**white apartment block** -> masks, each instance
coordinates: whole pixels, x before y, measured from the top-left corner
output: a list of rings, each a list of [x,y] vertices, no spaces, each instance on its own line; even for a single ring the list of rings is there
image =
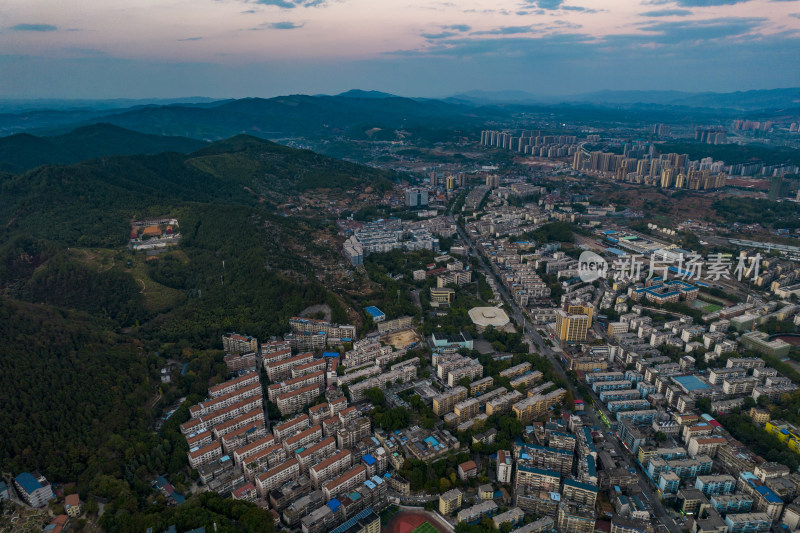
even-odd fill
[[[310,467],[331,456],[336,450],[336,441],[334,437],[327,437],[321,441],[295,454],[300,466],[301,472],[306,472]]]
[[[187,443],[189,446],[191,448],[203,446],[211,442],[213,438],[213,435],[211,431],[207,429],[202,429],[195,433],[192,433],[186,436]]]
[[[239,388],[245,387],[254,383],[260,383],[259,372],[252,372],[239,377],[222,383],[209,388],[209,398],[216,398],[228,394]]]
[[[273,354],[277,352],[284,352],[290,349],[290,345],[289,341],[279,340],[272,341],[261,343],[261,355],[265,358],[269,355]]]
[[[279,409],[282,415],[292,414],[301,411],[305,407],[313,402],[320,394],[322,390],[322,386],[318,385],[308,385],[308,386],[289,392],[283,394],[277,397],[276,402]]]
[[[264,366],[270,381],[274,383],[281,381],[290,377],[292,368],[311,362],[314,358],[312,353],[308,352],[296,356],[266,364]]]
[[[220,441],[226,454],[230,454],[236,449],[249,443],[260,439],[267,434],[265,426],[263,421],[258,421],[253,423],[245,425],[238,429],[228,433],[221,437]]]
[[[222,448],[219,442],[215,441],[202,447],[190,449],[187,455],[189,460],[190,466],[195,469],[204,464],[209,463],[222,456]]]
[[[261,474],[256,477],[256,486],[259,496],[263,498],[272,490],[282,485],[287,480],[299,477],[299,464],[297,460],[293,458]]]
[[[240,465],[242,464],[243,460],[254,455],[259,452],[276,444],[276,440],[272,434],[266,434],[266,435],[244,446],[237,448],[233,453],[233,457],[235,464]]]
[[[325,372],[328,363],[323,359],[313,361],[291,368],[291,377],[296,378],[318,372]]]
[[[497,454],[497,481],[500,483],[510,483],[512,478],[513,466],[513,457],[510,451],[503,450],[499,450]]]
[[[233,419],[213,427],[213,432],[216,438],[219,439],[226,435],[243,427],[257,423],[264,424],[264,412],[260,405],[257,408],[247,412]]]
[[[483,367],[479,362],[475,361],[471,364],[454,369],[448,372],[447,378],[448,382],[448,386],[453,387],[457,385],[461,379],[465,378],[465,377],[472,381],[483,376]]]
[[[208,429],[215,428],[225,422],[236,418],[245,413],[258,409],[262,410],[262,397],[259,395],[246,398],[228,407],[211,413],[207,415],[192,419],[188,421],[180,426],[182,434],[187,435],[198,432],[203,429]]]
[[[352,454],[350,450],[345,449],[337,452],[331,456],[314,465],[309,468],[309,475],[315,489],[320,488],[325,482],[334,478],[349,469],[352,463]]]
[[[285,449],[279,444],[275,444],[254,454],[242,460],[242,467],[244,475],[249,481],[253,481],[257,475],[284,462],[286,459]]]
[[[394,383],[399,380],[401,382],[407,382],[417,377],[417,367],[413,365],[407,365],[398,369],[383,373],[353,385],[349,389],[352,401],[357,402],[363,400],[365,396],[364,394],[367,389],[376,387],[382,389],[384,389],[388,383]]]
[[[320,424],[309,428],[298,434],[284,440],[282,444],[287,453],[287,456],[291,456],[296,451],[301,448],[305,447],[322,439],[322,429]]]
[[[235,390],[225,395],[217,397],[207,401],[196,404],[189,409],[191,418],[197,418],[228,407],[242,400],[257,395],[262,396],[262,388],[260,383],[254,383]]]
[[[270,385],[267,389],[269,401],[274,403],[279,395],[299,389],[311,385],[316,385],[323,389],[325,385],[325,371],[318,371],[313,373],[290,379]]]
[[[727,445],[727,440],[723,437],[694,437],[689,440],[687,448],[689,455],[694,458],[700,455],[706,455],[712,458],[714,458],[718,449],[723,446]]]
[[[338,495],[349,491],[362,484],[366,479],[366,467],[362,465],[358,465],[351,468],[336,478],[323,483],[322,486],[323,494],[328,501],[334,498]]]
[[[287,437],[309,428],[310,424],[309,416],[305,414],[302,414],[286,422],[273,426],[273,434],[277,441],[281,441]]]

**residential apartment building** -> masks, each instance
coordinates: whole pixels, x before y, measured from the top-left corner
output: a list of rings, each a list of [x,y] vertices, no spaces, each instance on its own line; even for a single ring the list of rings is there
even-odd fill
[[[253,425],[259,423],[263,426],[264,422],[264,412],[259,402],[258,407],[242,414],[230,420],[214,426],[212,431],[216,439],[220,439],[227,434],[238,430],[243,427]]]
[[[300,451],[296,451],[295,455],[300,465],[301,472],[307,472],[311,466],[315,465],[329,457],[336,451],[336,441],[334,437],[328,437],[315,444]]]
[[[273,426],[272,429],[276,440],[280,442],[287,437],[300,432],[307,428],[311,425],[310,422],[309,416],[305,414],[301,414],[285,422]]]
[[[283,416],[290,414],[296,413],[302,410],[307,406],[313,403],[320,394],[322,390],[322,386],[314,384],[289,392],[279,395],[276,399],[277,406]]]
[[[242,465],[243,460],[255,454],[276,444],[276,440],[272,434],[266,434],[266,435],[258,439],[238,448],[233,451],[233,458],[236,465]]]
[[[715,474],[711,475],[698,476],[695,483],[695,488],[706,495],[719,494],[728,494],[733,492],[736,486],[736,479],[729,475],[723,474]]]
[[[457,489],[451,489],[439,496],[439,511],[444,517],[450,514],[454,511],[461,508],[463,494]]]
[[[400,363],[393,365],[392,370],[385,372],[361,382],[355,384],[349,387],[350,398],[354,403],[365,399],[365,391],[370,388],[379,388],[383,389],[388,384],[408,382],[417,377],[417,366],[411,361],[407,363]]]
[[[209,398],[216,398],[230,393],[237,389],[256,383],[260,383],[260,378],[258,372],[252,372],[216,385],[209,388]]]
[[[689,440],[687,451],[691,457],[696,457],[699,455],[705,455],[713,458],[719,448],[727,444],[727,440],[723,437],[714,437],[698,438],[694,437]]]
[[[309,468],[309,476],[315,489],[319,489],[325,482],[341,474],[350,468],[352,463],[352,454],[350,450],[341,450],[337,452]]]
[[[274,467],[259,475],[255,478],[255,482],[258,494],[263,499],[272,490],[280,486],[286,481],[290,479],[295,479],[300,473],[298,460],[292,458]]]
[[[536,394],[517,403],[512,406],[512,410],[519,421],[525,423],[529,422],[544,415],[548,409],[562,400],[566,394],[566,389],[560,388],[546,394]]]
[[[325,386],[325,371],[318,371],[269,385],[267,389],[269,402],[277,402],[277,396],[311,385],[316,385],[321,391]]]
[[[344,422],[342,427],[336,429],[336,437],[337,445],[339,449],[347,448],[355,446],[358,442],[370,435],[371,427],[370,419],[366,417],[357,417]]]
[[[574,453],[570,451],[557,449],[538,445],[527,444],[521,448],[517,458],[518,472],[524,466],[556,471],[562,475],[566,475],[571,474],[574,457]]]
[[[563,484],[562,493],[562,497],[566,498],[577,503],[593,508],[597,498],[598,488],[595,484],[583,483],[569,479],[565,479]]]
[[[494,379],[490,376],[484,378],[477,380],[471,383],[469,389],[469,393],[474,396],[485,392],[494,385]]]
[[[366,479],[366,467],[362,465],[356,465],[345,472],[336,478],[327,481],[322,484],[322,489],[326,500],[331,500],[340,494],[350,490],[363,483]]]
[[[263,404],[261,395],[259,394],[239,401],[227,407],[212,412],[206,415],[191,419],[180,426],[181,431],[184,435],[195,434],[204,429],[216,428],[220,425],[226,422],[241,416],[242,414],[257,410],[263,410]]]
[[[249,443],[254,442],[267,435],[263,420],[247,424],[235,430],[224,435],[219,439],[226,454],[231,454],[235,450]]]
[[[320,372],[325,372],[327,369],[327,361],[324,359],[320,359],[296,366],[291,369],[291,378],[297,378]]]
[[[724,519],[729,533],[768,533],[772,525],[772,520],[766,513],[743,513],[739,514],[729,514]]]
[[[42,476],[25,472],[18,475],[14,478],[14,483],[18,494],[26,503],[32,507],[43,507],[51,500],[55,498],[50,483]]]
[[[479,406],[479,401],[475,398],[469,398],[454,405],[453,411],[458,419],[458,423],[463,422],[471,419],[478,415],[480,411]]]
[[[502,450],[498,450],[497,455],[497,481],[500,483],[510,483],[512,478],[513,468],[514,465],[512,456],[510,451]]]
[[[313,361],[314,357],[312,353],[308,352],[291,357],[263,364],[269,379],[273,383],[277,383],[291,377],[291,372],[292,368],[308,363]]]
[[[227,354],[237,353],[258,352],[258,342],[256,338],[250,336],[233,333],[229,333],[222,336],[223,349]]]
[[[483,367],[478,361],[473,361],[472,363],[467,365],[456,368],[450,371],[447,376],[447,380],[448,386],[453,387],[457,385],[462,379],[467,378],[471,380],[481,377],[483,374]]]
[[[282,445],[286,451],[287,456],[291,456],[299,449],[308,447],[308,446],[321,440],[323,435],[321,425],[315,425],[293,436],[287,438],[283,440]]]
[[[586,341],[586,335],[592,319],[586,314],[569,314],[563,310],[556,311],[556,328],[555,333],[559,341],[566,343],[574,343]]]
[[[596,518],[596,514],[593,509],[562,499],[558,507],[557,520],[558,529],[562,533],[594,533]]]
[[[286,453],[284,448],[279,444],[274,444],[247,457],[242,460],[242,469],[246,479],[253,481],[257,475],[277,466],[285,462],[286,458]]]
[[[530,370],[532,366],[530,362],[523,362],[500,372],[499,375],[505,378],[512,379],[521,376]]]
[[[209,463],[222,456],[223,452],[222,447],[219,441],[212,441],[214,442],[198,448],[190,449],[187,454],[190,466],[195,469],[204,464]]]
[[[328,322],[327,321],[296,317],[292,317],[289,322],[292,332],[297,333],[325,333],[329,339],[342,340],[346,342],[352,341],[356,339],[356,328],[352,325],[341,325]]]
[[[556,492],[560,491],[561,478],[561,474],[553,470],[528,466],[524,464],[519,464],[517,468],[517,473],[515,481],[515,491],[527,489],[532,489]]]

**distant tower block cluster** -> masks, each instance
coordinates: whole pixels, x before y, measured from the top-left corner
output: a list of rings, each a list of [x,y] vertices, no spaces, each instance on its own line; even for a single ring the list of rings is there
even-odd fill
[[[490,130],[483,130],[481,134],[480,144],[484,146],[502,148],[521,153],[539,157],[549,158],[570,157],[578,150],[577,137],[573,135],[545,135],[539,130],[522,130],[520,134]]]
[[[659,156],[649,155],[642,159],[601,151],[593,151],[589,153],[579,151],[574,154],[573,165],[574,170],[607,177],[621,182],[641,184],[654,187],[696,190],[710,190],[725,187],[727,180],[724,162],[706,158],[699,161],[689,161],[688,154],[667,153]],[[628,153],[634,154],[633,150]]]

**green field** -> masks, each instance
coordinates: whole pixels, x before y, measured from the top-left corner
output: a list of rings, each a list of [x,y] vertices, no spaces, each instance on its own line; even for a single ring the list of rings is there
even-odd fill
[[[424,522],[424,523],[414,529],[411,533],[438,533],[438,530],[432,525],[428,522]]]
[[[699,310],[705,313],[709,313],[718,311],[722,309],[723,307],[719,305],[711,303],[698,299],[691,301],[691,307]]]

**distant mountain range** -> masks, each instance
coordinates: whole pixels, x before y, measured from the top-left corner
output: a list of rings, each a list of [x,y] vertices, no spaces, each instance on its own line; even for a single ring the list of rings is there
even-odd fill
[[[51,143],[67,142],[51,139],[91,124],[104,123],[146,134],[214,141],[244,134],[275,140],[302,137],[308,139],[363,138],[366,130],[384,130],[384,140],[394,140],[394,131],[460,131],[471,135],[488,123],[504,123],[521,113],[548,114],[566,122],[577,120],[588,123],[626,122],[630,123],[681,122],[739,118],[755,118],[800,113],[800,88],[726,93],[693,93],[674,91],[605,91],[569,96],[539,96],[522,91],[470,91],[442,99],[409,98],[378,91],[352,90],[336,95],[291,95],[272,98],[250,98],[212,101],[196,98],[164,104],[151,104],[120,108],[110,107],[115,101],[104,101],[91,108],[91,102],[82,102],[84,107],[72,108],[63,103],[50,108],[0,114],[0,137],[23,132],[50,139]],[[9,141],[11,148],[0,147],[0,168],[15,171],[44,163],[73,162],[79,159],[68,157],[73,148],[60,149],[29,138],[18,138]],[[146,140],[152,148],[133,148],[120,152],[103,144],[122,146],[112,134],[108,139],[97,136],[98,146],[90,151],[90,157],[121,153],[152,153],[162,141]],[[184,151],[197,147],[170,147],[164,149]],[[34,153],[37,141],[42,147],[40,156]],[[145,138],[138,138],[133,145],[141,146]],[[23,152],[16,155],[17,145],[22,146]]]
[[[63,135],[43,137],[22,133],[0,138],[0,171],[15,173],[50,164],[70,164],[93,158],[115,155],[151,154],[169,151],[187,153],[200,149],[207,144],[202,141],[187,138],[146,134],[133,131],[105,123],[100,123],[82,127]]]
[[[275,139],[300,136],[315,137],[328,137],[340,135],[355,127],[401,129],[416,127],[429,127],[440,128],[444,123],[449,128],[481,125],[489,118],[507,117],[510,113],[499,108],[393,96],[383,93],[352,91],[338,96],[320,95],[316,96],[294,95],[266,99],[248,98],[198,105],[139,106],[121,110],[99,111],[94,110],[76,111],[49,110],[0,115],[0,132],[13,133],[25,131],[33,134],[50,136],[69,132],[77,127],[102,122],[144,133],[186,137],[213,141],[241,134],[246,134]]]
[[[470,91],[454,95],[446,100],[453,102],[479,104],[504,103],[546,105],[570,104],[613,105],[643,105],[674,106],[696,108],[742,110],[768,110],[792,108],[800,108],[800,87],[779,89],[742,91],[727,93],[705,92],[699,93],[675,91],[633,91],[607,90],[567,96],[538,95],[521,91]]]

